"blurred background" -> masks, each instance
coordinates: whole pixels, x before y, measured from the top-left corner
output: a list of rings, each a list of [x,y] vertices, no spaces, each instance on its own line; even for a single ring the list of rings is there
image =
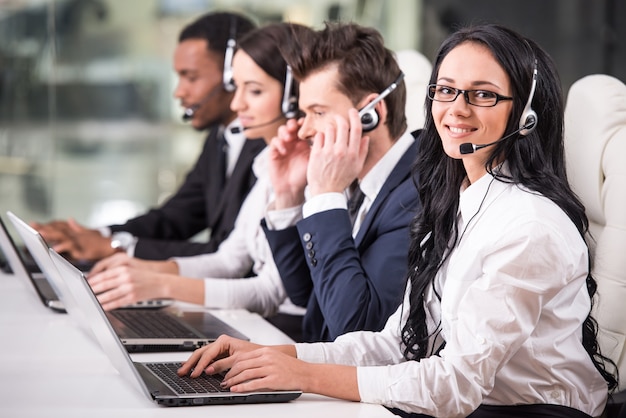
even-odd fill
[[[540,43],[557,62],[565,92],[575,80],[592,73],[608,73],[626,82],[626,0],[132,0],[0,0],[0,211],[12,210],[24,219],[41,221],[71,217],[91,227],[121,222],[163,201],[175,190],[197,157],[204,135],[181,123],[181,107],[172,96],[177,77],[172,69],[172,56],[180,29],[201,14],[216,10],[235,10],[250,16],[258,23],[287,20],[318,27],[328,20],[350,20],[379,29],[391,50],[415,49],[431,60],[440,42],[456,27],[470,23],[496,22],[505,24]]]

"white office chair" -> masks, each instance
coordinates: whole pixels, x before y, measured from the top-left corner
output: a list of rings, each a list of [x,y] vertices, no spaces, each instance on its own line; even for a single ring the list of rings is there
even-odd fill
[[[619,393],[615,395],[616,401],[623,402],[626,398],[626,183],[626,85],[616,78],[605,75],[589,75],[575,82],[569,90],[565,113],[565,145],[567,168],[570,184],[585,205],[590,224],[590,243],[593,260],[592,273],[598,284],[598,294],[593,313],[600,327],[599,341],[603,354],[609,357],[617,364],[620,374]]]
[[[430,77],[432,69],[432,65],[428,59],[418,51],[408,49],[395,52],[399,65],[405,76],[404,80],[407,92],[406,108],[407,125],[410,132],[423,128],[425,121],[424,103],[426,98],[426,90]]]

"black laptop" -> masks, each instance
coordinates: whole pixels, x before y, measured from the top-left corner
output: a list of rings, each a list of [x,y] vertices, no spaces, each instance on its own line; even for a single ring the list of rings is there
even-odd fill
[[[106,312],[106,316],[124,345],[129,352],[170,351],[192,351],[217,339],[220,335],[225,334],[242,339],[247,339],[247,337],[211,314],[202,310],[185,310],[172,306],[162,308],[139,309],[139,308],[118,309]],[[63,276],[52,261],[47,244],[39,233],[14,214],[7,212],[9,218],[28,249],[46,276],[68,312],[79,325],[89,329],[89,325],[84,323],[84,314],[74,306],[80,306],[80,301],[69,291]],[[82,272],[63,257],[59,256],[64,259],[66,264],[72,268],[73,274],[79,274],[87,284]]]
[[[232,393],[220,386],[224,375],[210,375],[204,374],[197,378],[179,377],[175,371],[183,364],[179,362],[133,362],[113,327],[106,312],[104,312],[96,297],[81,272],[50,248],[50,255],[60,274],[76,301],[90,326],[93,333],[114,366],[125,379],[152,400],[164,406],[185,406],[219,404],[285,402],[295,399],[301,395],[301,391],[265,391],[245,393]]]

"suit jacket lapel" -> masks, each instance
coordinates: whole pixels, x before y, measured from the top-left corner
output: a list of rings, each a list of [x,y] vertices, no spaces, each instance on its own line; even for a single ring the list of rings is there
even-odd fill
[[[254,140],[246,140],[230,177],[226,182],[223,191],[215,208],[216,213],[220,216],[228,200],[233,193],[241,193],[240,188],[241,182],[240,178],[248,176],[250,171],[252,171],[252,162],[254,159],[265,146],[265,142],[259,138]],[[249,176],[255,179],[253,176]]]
[[[358,248],[368,233],[377,214],[390,193],[399,185],[411,175],[412,166],[415,160],[417,153],[417,141],[414,141],[398,162],[394,168],[375,199],[363,221],[355,238],[355,244]]]

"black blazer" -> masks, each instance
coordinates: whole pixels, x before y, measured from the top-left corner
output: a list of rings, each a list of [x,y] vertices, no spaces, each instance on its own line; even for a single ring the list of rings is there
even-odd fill
[[[242,203],[255,182],[256,178],[252,170],[252,164],[255,157],[265,146],[265,142],[260,139],[246,141],[231,175],[225,184],[221,185],[220,174],[216,171],[219,166],[219,148],[218,128],[214,127],[207,137],[201,154],[178,191],[162,207],[151,209],[145,214],[132,219],[122,225],[110,225],[112,232],[127,231],[139,238],[135,250],[135,256],[145,259],[165,259],[175,256],[186,256],[214,252],[231,231]],[[188,239],[208,228],[211,232],[210,240],[206,242],[192,242]]]

